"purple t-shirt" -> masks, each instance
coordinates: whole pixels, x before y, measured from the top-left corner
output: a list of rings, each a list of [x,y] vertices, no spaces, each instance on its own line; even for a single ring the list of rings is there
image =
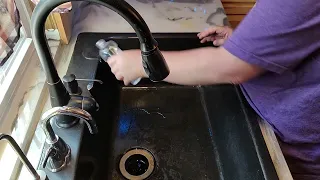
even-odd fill
[[[251,105],[262,118],[269,122],[274,129],[291,171],[295,179],[320,179],[320,0],[259,0],[254,7],[237,28],[228,41],[224,44],[224,48],[237,57],[247,62],[258,66],[267,70],[267,72],[259,77],[242,84],[242,89],[247,99]]]

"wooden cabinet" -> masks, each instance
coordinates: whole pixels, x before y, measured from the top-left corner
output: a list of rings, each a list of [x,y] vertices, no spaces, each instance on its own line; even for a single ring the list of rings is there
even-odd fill
[[[222,3],[224,7],[226,13],[228,17],[228,19],[230,23],[233,28],[236,28],[237,26],[242,20],[245,16],[251,9],[254,5],[256,1],[257,0],[221,0]]]
[[[64,44],[68,44],[70,40],[72,31],[72,22],[73,12],[68,12],[70,13],[61,13],[63,14],[57,13],[51,13],[49,14],[45,23],[45,28],[46,30],[51,29],[57,29],[59,32],[60,38],[62,43]],[[35,5],[29,0],[32,10],[35,8]]]

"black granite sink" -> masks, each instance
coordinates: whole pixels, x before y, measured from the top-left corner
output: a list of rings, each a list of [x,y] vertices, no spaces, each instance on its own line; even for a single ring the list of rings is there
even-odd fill
[[[95,83],[90,91],[83,93],[92,95],[98,102],[101,109],[93,115],[97,122],[99,130],[98,135],[92,135],[85,130],[82,141],[76,174],[77,180],[100,179],[121,180],[126,178],[120,173],[119,164],[123,154],[133,149],[145,149],[154,157],[155,167],[148,179],[155,180],[211,180],[215,179],[236,180],[257,180],[268,179],[273,180],[278,179],[256,120],[256,114],[248,107],[237,86],[227,85],[194,87],[190,86],[181,86],[164,83],[153,83],[148,80],[144,80],[136,86],[125,86],[120,82],[116,80],[107,64],[96,61],[97,50],[94,46],[95,42],[101,38],[115,40],[121,49],[139,48],[139,43],[134,34],[108,34],[84,33],[79,35],[70,67],[68,72],[74,72],[78,78],[87,78],[94,77],[104,82],[103,84]],[[201,45],[194,33],[188,34],[154,34],[161,50],[180,50],[206,46],[210,46],[210,44]],[[137,155],[131,162],[124,165],[127,171],[138,174],[144,173],[151,164],[143,158]],[[80,87],[85,88],[87,84],[81,82]]]

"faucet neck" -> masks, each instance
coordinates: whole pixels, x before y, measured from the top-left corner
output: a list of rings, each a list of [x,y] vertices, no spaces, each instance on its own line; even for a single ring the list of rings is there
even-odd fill
[[[91,115],[86,111],[82,109],[74,107],[69,107],[65,106],[63,107],[55,107],[50,109],[43,114],[41,118],[42,127],[46,135],[47,139],[49,143],[53,143],[57,141],[57,138],[54,132],[50,123],[50,119],[57,116],[61,115],[70,116],[82,119],[87,126],[91,134],[96,134],[98,131],[97,126]]]
[[[124,0],[85,0],[84,1],[96,3],[109,8],[123,17],[134,29],[140,41],[140,48],[142,53],[143,65],[147,74],[151,80],[156,81],[162,80],[169,75],[169,70],[165,61],[157,46],[158,45],[145,22],[138,12]],[[48,84],[51,98],[51,103],[53,107],[67,105],[70,98],[70,96],[61,81],[55,68],[44,32],[45,22],[47,17],[52,10],[59,5],[67,2],[82,1],[84,0],[43,0],[39,2],[34,11],[32,17],[32,35],[36,49],[39,55],[40,60],[46,74]]]

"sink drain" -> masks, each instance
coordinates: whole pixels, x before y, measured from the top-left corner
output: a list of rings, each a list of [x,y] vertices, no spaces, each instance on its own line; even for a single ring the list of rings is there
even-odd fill
[[[152,173],[154,169],[155,163],[154,157],[153,156],[148,150],[141,148],[135,148],[126,152],[121,159],[119,165],[120,171],[122,175],[126,178],[130,180],[143,180],[149,177]]]

